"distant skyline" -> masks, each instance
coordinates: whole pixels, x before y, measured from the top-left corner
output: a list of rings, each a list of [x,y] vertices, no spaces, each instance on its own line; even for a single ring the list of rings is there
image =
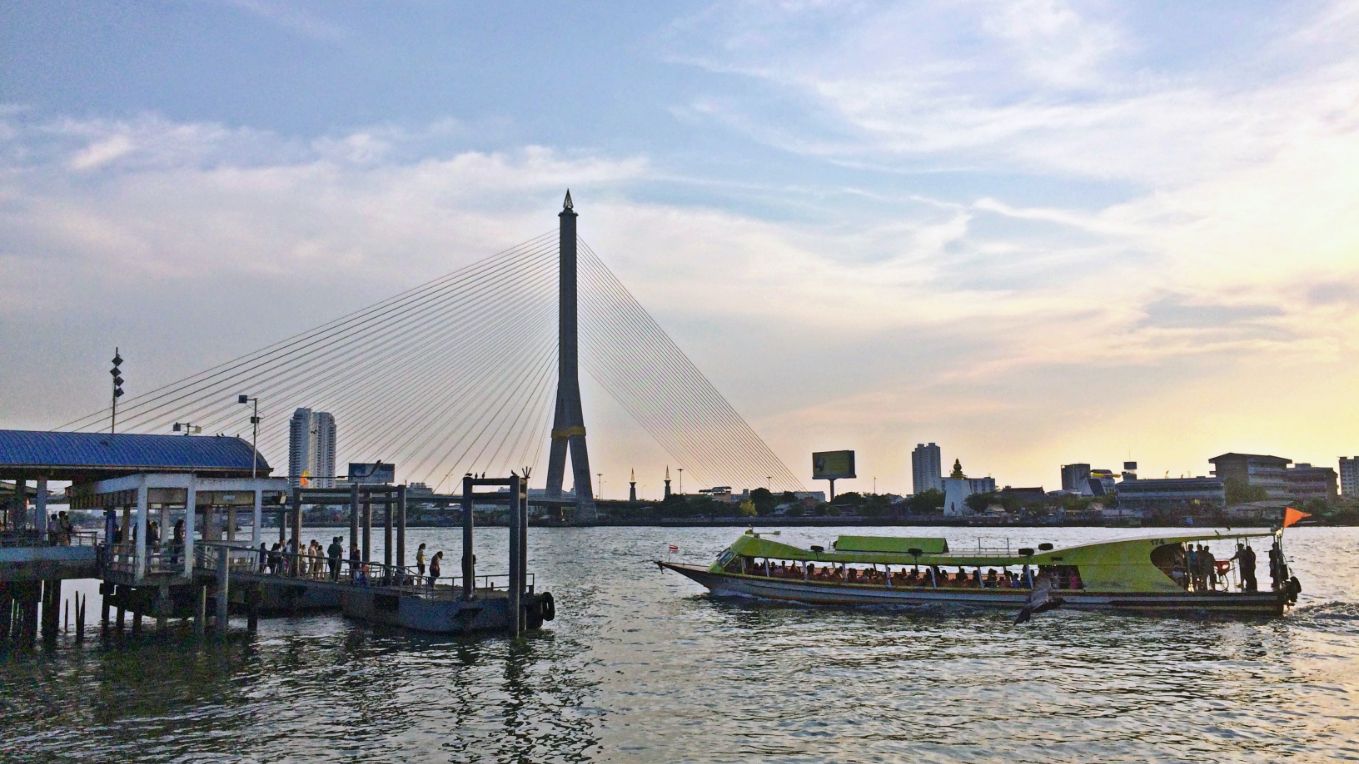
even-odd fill
[[[0,382],[0,427],[46,429],[105,405],[107,359],[121,346],[129,396],[248,351],[554,228],[563,190],[574,194],[581,234],[809,488],[811,451],[855,448],[860,478],[836,489],[909,492],[914,444],[938,442],[943,462],[1009,485],[1060,486],[1059,465],[1082,461],[1114,469],[1131,458],[1144,476],[1208,474],[1211,455],[1254,451],[1332,467],[1359,443],[1359,45],[1359,3],[1132,5],[1108,2],[591,4],[572,6],[235,1],[132,5],[54,2],[0,4]],[[626,494],[628,469],[636,467],[640,494],[659,497],[666,455],[587,379],[582,381],[592,463],[611,499]]]

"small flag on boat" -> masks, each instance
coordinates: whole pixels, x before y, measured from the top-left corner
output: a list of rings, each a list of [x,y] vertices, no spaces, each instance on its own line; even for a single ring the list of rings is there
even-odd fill
[[[1304,519],[1312,515],[1292,507],[1287,507],[1284,512],[1282,527],[1287,528],[1292,526]]]
[[[669,553],[674,554],[679,552],[679,547],[674,544],[669,544],[668,549]]]

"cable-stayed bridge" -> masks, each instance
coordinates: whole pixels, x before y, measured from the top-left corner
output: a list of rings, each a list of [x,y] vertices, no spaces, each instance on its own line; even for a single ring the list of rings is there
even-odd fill
[[[335,461],[397,463],[404,478],[441,490],[467,472],[501,474],[546,462],[547,496],[572,490],[582,519],[593,517],[594,505],[578,379],[579,367],[698,482],[799,490],[800,482],[575,230],[576,215],[568,192],[558,228],[384,300],[226,362],[122,400],[114,399],[117,431],[163,433],[179,422],[192,422],[206,433],[239,432],[250,413],[237,400],[242,393],[259,400],[259,451],[277,464],[289,450],[289,417],[300,406],[330,412],[340,425]],[[110,428],[113,405],[64,424],[59,429],[94,431]],[[566,485],[564,468],[569,455],[574,481]],[[591,432],[594,441],[610,433]]]

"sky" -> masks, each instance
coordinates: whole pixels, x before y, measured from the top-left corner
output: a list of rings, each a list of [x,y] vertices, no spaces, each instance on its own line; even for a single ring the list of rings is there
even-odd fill
[[[1060,464],[1140,462],[1142,476],[1208,474],[1207,458],[1228,451],[1263,452],[1328,466],[1359,447],[1359,3],[960,2],[492,3],[213,2],[0,3],[0,427],[46,429],[103,406],[110,348],[121,346],[134,384],[164,383],[303,330],[551,229],[567,186],[580,214],[580,233],[792,470],[810,486],[810,451],[855,448],[859,477],[836,488],[910,492],[910,450],[932,440],[971,476],[992,475],[1001,484],[1058,487]],[[634,467],[644,495],[657,493],[666,456],[584,382],[593,461],[614,498]]]

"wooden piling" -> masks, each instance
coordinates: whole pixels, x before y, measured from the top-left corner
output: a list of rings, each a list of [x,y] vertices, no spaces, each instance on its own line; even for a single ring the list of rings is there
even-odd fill
[[[404,572],[406,564],[405,542],[406,530],[407,494],[407,485],[400,485],[397,489],[397,523],[396,552],[397,566]]]
[[[463,599],[469,601],[474,598],[475,588],[474,520],[473,509],[473,479],[470,475],[466,475],[463,480],[462,519],[462,528],[463,532],[462,549]]]
[[[88,598],[87,595],[83,596],[76,592],[76,643],[83,643],[84,639],[84,630],[86,619],[86,606]]]
[[[371,539],[372,513],[371,492],[365,492],[362,506],[362,541],[361,556],[362,562],[366,565],[371,563]]]
[[[521,598],[523,587],[520,565],[521,536],[523,532],[521,524],[520,499],[520,477],[511,476],[509,488],[509,558],[508,629],[511,636],[518,636],[521,630],[522,613]]]
[[[384,541],[383,559],[384,571],[390,573],[393,557],[393,504],[388,496],[388,501],[384,502],[383,517]]]
[[[195,634],[200,636],[205,633],[207,613],[207,587],[204,585],[196,585],[196,604],[194,620],[194,628]]]
[[[225,549],[219,549],[219,556],[217,562],[216,622],[216,629],[222,634],[226,633],[229,622],[229,559]]]

